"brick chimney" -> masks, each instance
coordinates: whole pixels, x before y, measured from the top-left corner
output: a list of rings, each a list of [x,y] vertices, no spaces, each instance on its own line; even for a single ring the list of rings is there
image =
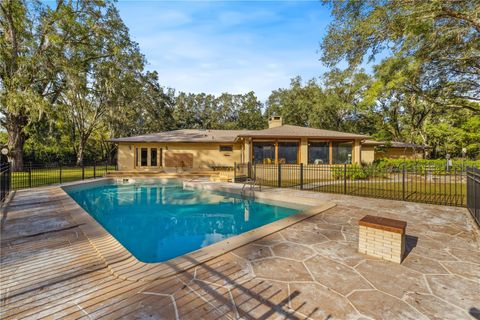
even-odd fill
[[[268,125],[270,129],[271,128],[278,127],[283,125],[283,121],[281,116],[271,116],[268,121]]]

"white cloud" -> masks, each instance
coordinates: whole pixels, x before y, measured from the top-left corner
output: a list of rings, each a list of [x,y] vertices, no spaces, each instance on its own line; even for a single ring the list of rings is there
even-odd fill
[[[259,11],[249,12],[227,11],[220,12],[218,15],[219,22],[225,26],[233,26],[247,23],[257,21],[265,20],[272,21],[278,18],[274,12],[270,11],[261,10]]]
[[[306,79],[318,76],[323,70],[316,52],[320,35],[309,11],[290,17],[291,3],[283,15],[277,12],[279,5],[275,3],[269,4],[264,8],[256,8],[264,4],[255,4],[233,9],[224,3],[196,3],[190,2],[175,4],[155,3],[155,8],[151,8],[146,4],[127,12],[121,8],[121,13],[130,29],[134,40],[138,42],[149,63],[148,69],[158,71],[161,84],[183,91],[219,94],[223,92],[240,93],[253,91],[264,101],[273,89],[288,86],[292,77],[299,75]]]

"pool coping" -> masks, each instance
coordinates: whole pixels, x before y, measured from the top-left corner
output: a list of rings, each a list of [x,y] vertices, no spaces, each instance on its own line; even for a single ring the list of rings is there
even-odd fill
[[[289,217],[271,223],[233,237],[228,238],[208,246],[164,262],[154,263],[141,262],[133,255],[86,211],[70,197],[62,187],[86,184],[108,180],[113,178],[100,179],[60,185],[55,188],[61,198],[60,202],[63,209],[68,212],[94,248],[101,257],[112,274],[118,278],[133,281],[151,281],[168,277],[183,272],[209,260],[213,259],[256,240],[267,236],[336,206],[333,202],[308,198],[295,197],[294,199],[287,199],[283,196],[261,191],[257,191],[249,195],[259,199],[277,201],[294,205],[310,206],[309,208]],[[221,191],[240,194],[241,189],[232,184],[232,188],[210,182],[200,181],[184,181],[184,186],[199,189]]]

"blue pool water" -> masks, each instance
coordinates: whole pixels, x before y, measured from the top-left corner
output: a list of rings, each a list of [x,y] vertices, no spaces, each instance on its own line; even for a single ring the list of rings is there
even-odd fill
[[[169,181],[160,180],[152,182],[144,182],[129,184],[120,184],[109,182],[65,188],[66,192],[86,211],[94,218],[140,261],[147,262],[162,262],[209,245],[232,236],[237,235],[294,214],[300,210],[243,199],[236,195],[216,192],[184,189],[181,181],[177,180]]]

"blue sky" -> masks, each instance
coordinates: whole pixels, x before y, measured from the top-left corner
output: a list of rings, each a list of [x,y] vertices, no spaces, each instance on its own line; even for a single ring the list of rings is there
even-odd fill
[[[219,94],[223,92],[236,93],[245,93],[253,90],[261,100],[266,100],[272,90],[282,87],[288,87],[291,78],[298,75],[305,79],[319,76],[326,70],[320,62],[319,44],[331,19],[328,8],[321,5],[319,1],[284,2],[280,1],[212,1],[208,2],[192,1],[120,1],[116,4],[125,23],[129,27],[132,39],[139,43],[141,50],[149,62],[148,69],[157,71],[162,85],[183,91]]]

